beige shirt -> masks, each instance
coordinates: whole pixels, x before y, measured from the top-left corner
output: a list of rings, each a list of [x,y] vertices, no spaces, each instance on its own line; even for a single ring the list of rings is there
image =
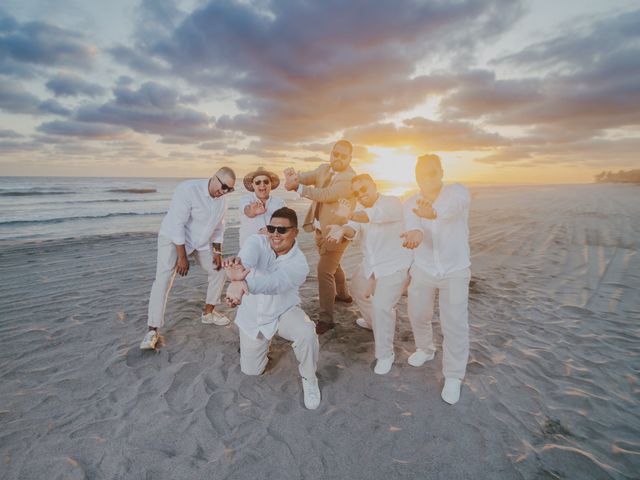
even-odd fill
[[[300,193],[301,197],[309,198],[313,202],[304,220],[303,229],[308,232],[315,230],[313,219],[317,219],[324,238],[328,233],[326,227],[335,224],[341,225],[345,223],[343,218],[335,216],[334,211],[337,207],[339,199],[348,199],[354,203],[351,191],[351,180],[356,172],[350,167],[341,172],[333,172],[329,164],[324,164],[312,171],[298,174],[299,183],[303,185]]]

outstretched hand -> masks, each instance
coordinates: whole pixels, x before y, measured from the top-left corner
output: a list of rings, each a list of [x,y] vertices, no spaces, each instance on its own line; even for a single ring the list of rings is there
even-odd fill
[[[249,204],[249,217],[252,218],[256,217],[256,216],[264,214],[266,212],[266,208],[264,204],[260,201],[256,201]]]
[[[437,216],[436,212],[433,208],[433,206],[431,202],[423,198],[419,198],[416,203],[416,208],[411,209],[417,216],[430,220],[434,220]]]
[[[411,230],[403,233],[399,236],[403,239],[403,247],[410,249],[414,249],[418,247],[423,240],[423,231],[415,229],[417,230]]]
[[[285,182],[285,189],[289,191],[293,191],[297,189],[299,185],[298,174],[293,168],[290,167],[284,170]]]
[[[249,273],[250,269],[245,268],[241,261],[240,257],[235,256],[227,258],[223,262],[225,272],[230,281],[243,281]]]

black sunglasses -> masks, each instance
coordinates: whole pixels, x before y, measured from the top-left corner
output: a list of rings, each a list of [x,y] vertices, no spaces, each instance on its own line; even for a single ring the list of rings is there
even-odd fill
[[[333,151],[332,154],[335,158],[340,159],[347,159],[349,155],[335,151]]]
[[[283,235],[283,234],[287,233],[287,231],[295,227],[291,226],[280,226],[268,225],[266,226],[268,233],[274,233],[277,231],[278,233]]]
[[[254,185],[260,186],[260,185],[264,184],[265,186],[270,184],[271,183],[270,179],[260,179],[253,181]]]
[[[217,180],[218,180],[221,185],[221,188],[224,192],[229,193],[233,192],[234,191],[234,187],[230,187],[221,181],[219,177],[216,174],[215,176]]]

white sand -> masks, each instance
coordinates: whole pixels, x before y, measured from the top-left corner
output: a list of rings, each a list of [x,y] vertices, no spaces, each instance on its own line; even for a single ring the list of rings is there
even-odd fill
[[[187,278],[176,281],[168,308],[165,346],[156,354],[137,349],[145,328],[147,300],[155,267],[155,236],[137,235],[1,247],[0,261],[3,267],[0,304],[0,479],[173,479],[204,478],[255,479],[376,478],[501,479],[522,478],[615,479],[638,478],[640,467],[639,373],[640,279],[640,187],[585,184],[581,186],[475,188],[471,220],[473,267],[471,299],[471,359],[460,403],[452,408],[441,401],[441,355],[421,369],[405,364],[414,346],[402,299],[396,342],[396,364],[388,376],[374,375],[372,334],[355,326],[356,308],[339,306],[340,327],[321,337],[319,375],[323,399],[318,411],[305,410],[293,352],[286,341],[273,341],[270,368],[261,378],[240,374],[237,327],[205,326],[198,321],[206,280],[196,266]],[[317,312],[315,276],[303,286],[304,307],[313,317]],[[313,268],[317,258],[309,235],[303,234],[301,243]],[[349,250],[346,259],[347,272],[359,261],[356,249]],[[224,249],[234,251],[237,234],[231,231]]]

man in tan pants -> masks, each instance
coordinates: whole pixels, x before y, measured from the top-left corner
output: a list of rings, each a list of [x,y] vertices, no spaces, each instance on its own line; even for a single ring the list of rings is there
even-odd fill
[[[320,312],[320,316],[317,326],[317,333],[322,334],[335,327],[333,312],[335,300],[352,303],[345,276],[340,264],[343,253],[349,243],[345,238],[336,243],[327,242],[330,225],[344,225],[345,219],[334,214],[340,199],[352,199],[351,188],[351,180],[356,173],[350,166],[353,147],[348,140],[340,140],[333,146],[329,163],[321,165],[311,172],[297,172],[291,168],[285,169],[285,189],[296,192],[302,197],[309,198],[313,202],[306,216],[303,227],[306,232],[315,232],[316,242],[320,257],[317,266]]]

